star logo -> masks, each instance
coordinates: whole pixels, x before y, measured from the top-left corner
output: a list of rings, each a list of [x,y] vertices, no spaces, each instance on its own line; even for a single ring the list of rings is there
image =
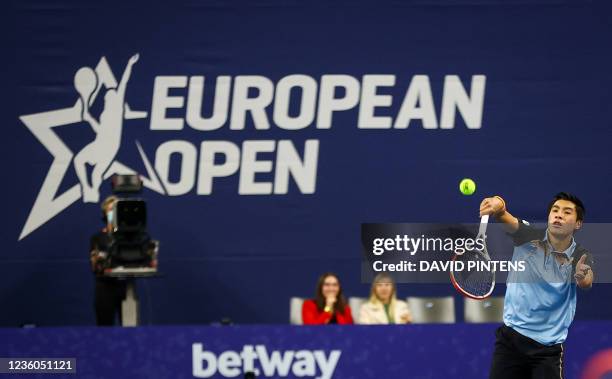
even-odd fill
[[[136,171],[115,159],[118,150],[121,143],[121,129],[124,120],[146,118],[149,113],[141,111],[133,111],[124,99],[125,90],[133,66],[138,61],[138,54],[130,59],[119,83],[116,79],[105,57],[102,57],[94,69],[87,67],[80,68],[75,75],[74,81],[79,97],[72,107],[20,116],[22,122],[54,158],[20,235],[21,240],[81,198],[85,202],[99,202],[99,184],[114,174],[135,174]],[[88,122],[96,134],[96,139],[75,154],[60,138],[55,132],[55,128],[83,122]],[[145,187],[162,194],[166,192],[139,142],[135,140],[137,149],[146,169],[148,177],[141,176]],[[80,181],[62,193],[58,193],[62,180],[72,164]],[[104,95],[104,108],[97,120],[89,114],[89,107],[102,91]],[[94,166],[90,177],[87,173],[86,164]]]

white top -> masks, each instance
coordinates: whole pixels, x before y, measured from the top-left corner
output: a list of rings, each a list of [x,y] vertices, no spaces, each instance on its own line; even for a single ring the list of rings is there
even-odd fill
[[[383,303],[375,304],[369,301],[368,302],[363,303],[360,309],[359,318],[359,324],[389,324]],[[396,324],[404,323],[402,320],[402,316],[409,315],[408,319],[411,320],[411,315],[407,303],[401,300],[396,300],[394,313],[393,317]]]

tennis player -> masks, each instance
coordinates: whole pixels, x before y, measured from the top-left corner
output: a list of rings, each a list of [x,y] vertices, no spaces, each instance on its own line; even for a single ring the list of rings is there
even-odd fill
[[[493,215],[504,224],[514,242],[513,261],[525,261],[525,271],[509,273],[504,304],[503,325],[497,329],[495,346],[490,373],[490,379],[515,378],[563,378],[563,345],[576,310],[576,286],[586,290],[593,285],[592,255],[574,240],[574,233],[582,227],[585,211],[582,201],[572,194],[562,192],[556,195],[549,205],[547,229],[537,229],[508,212],[505,201],[499,196],[485,198],[480,205],[480,215]]]

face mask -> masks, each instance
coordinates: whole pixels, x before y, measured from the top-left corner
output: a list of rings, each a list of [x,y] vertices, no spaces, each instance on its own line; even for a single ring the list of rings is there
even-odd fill
[[[112,209],[111,211],[107,212],[107,222],[109,223],[113,223],[113,221],[114,213]]]

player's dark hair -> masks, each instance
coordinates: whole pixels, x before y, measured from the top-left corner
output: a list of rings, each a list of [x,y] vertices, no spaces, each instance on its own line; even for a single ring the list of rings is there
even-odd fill
[[[581,200],[576,196],[570,193],[564,192],[558,192],[554,197],[550,203],[548,207],[548,214],[550,214],[552,208],[556,201],[560,200],[564,200],[572,202],[576,206],[577,220],[579,221],[583,221],[585,213],[585,209],[583,204]]]
[[[326,300],[323,294],[322,290],[325,279],[331,276],[335,278],[338,282],[339,286],[339,290],[336,302],[333,308],[339,313],[343,313],[347,302],[342,292],[342,287],[339,279],[336,274],[331,272],[327,272],[320,276],[318,280],[317,285],[315,296],[315,302],[319,311],[323,310],[326,304]]]

